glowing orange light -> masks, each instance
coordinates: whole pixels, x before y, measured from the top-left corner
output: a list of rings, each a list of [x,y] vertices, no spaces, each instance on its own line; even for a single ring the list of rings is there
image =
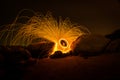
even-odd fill
[[[56,42],[55,48],[53,52],[54,53],[56,51],[61,51],[62,53],[66,53],[70,51],[71,50],[69,42],[65,39],[63,38],[61,38],[58,42],[57,44]]]
[[[67,40],[63,39],[60,39],[59,42],[60,46],[65,48],[69,46],[67,45],[69,45]]]
[[[44,16],[39,15],[41,16],[34,16],[30,18],[27,22],[22,24],[16,22],[19,21],[19,17],[21,20],[21,18],[25,18],[24,16],[18,17],[16,18],[15,22],[11,25],[7,26],[6,29],[0,32],[0,39],[2,44],[8,45],[12,46],[10,45],[19,45],[26,46],[30,45],[33,41],[40,38],[39,42],[41,42],[45,39],[49,40],[50,41],[55,43],[55,45],[52,53],[49,54],[53,54],[56,51],[62,51],[62,53],[66,53],[70,51],[71,49],[71,45],[73,41],[74,41],[80,36],[84,34],[86,34],[90,33],[88,29],[84,27],[76,25],[71,23],[70,20],[67,19],[63,20],[61,18],[58,20],[54,19],[50,14],[48,14]],[[3,36],[4,34],[4,38]]]

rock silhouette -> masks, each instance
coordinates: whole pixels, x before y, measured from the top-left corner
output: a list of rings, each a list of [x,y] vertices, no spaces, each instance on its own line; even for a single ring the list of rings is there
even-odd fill
[[[66,53],[62,53],[61,51],[55,51],[54,54],[53,54],[48,57],[53,58],[61,58],[66,57],[71,55],[70,52]]]
[[[106,38],[110,39],[110,40],[106,46],[106,51],[109,52],[113,52],[111,53],[116,52],[120,52],[120,29],[119,29],[115,31],[111,34],[109,34],[105,36]]]
[[[112,41],[107,45],[106,49],[106,52],[119,53],[120,51],[120,39],[117,39]]]
[[[115,40],[120,38],[120,29],[119,29],[115,31],[111,34],[106,35],[106,38],[108,38],[112,40]]]
[[[73,53],[77,55],[80,55],[85,57],[88,56],[92,56],[96,55],[101,54],[101,53],[103,50],[105,46],[110,40],[104,37],[105,36],[97,35],[85,35],[81,36],[74,42],[72,48],[73,46]]]
[[[52,42],[46,42],[48,43],[44,42],[46,43],[42,42],[44,43],[37,43],[31,44],[28,46],[27,47],[27,48],[30,52],[33,58],[42,58],[50,56],[49,55],[49,53],[51,53],[53,49],[54,45],[54,43]]]
[[[0,54],[2,58],[0,60],[0,64],[2,64],[0,67],[1,68],[2,68],[4,72],[3,71],[4,75],[2,77],[4,78],[2,79],[6,79],[5,80],[9,78],[10,79],[17,79],[17,80],[21,78],[19,77],[23,75],[23,73],[27,67],[36,63],[36,60],[32,58],[32,56],[28,50],[23,47],[19,46],[0,46]]]

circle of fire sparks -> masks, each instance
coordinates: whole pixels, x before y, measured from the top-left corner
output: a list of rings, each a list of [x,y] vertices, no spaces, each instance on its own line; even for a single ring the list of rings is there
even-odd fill
[[[61,46],[66,48],[68,45],[68,44],[67,40],[63,39],[62,39],[58,41],[60,42],[59,43]]]
[[[68,41],[65,39],[61,38],[61,40],[60,38],[58,43],[55,43],[55,46],[52,54],[54,54],[55,51],[61,51],[62,53],[66,53],[70,51],[71,49],[70,50],[70,45]]]

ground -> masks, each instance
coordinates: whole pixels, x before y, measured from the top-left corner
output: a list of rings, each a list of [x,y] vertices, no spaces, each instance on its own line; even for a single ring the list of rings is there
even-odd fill
[[[25,73],[24,72],[23,80],[93,80],[101,80],[106,79],[104,80],[111,79],[113,80],[120,79],[120,54],[116,53],[117,54],[113,53],[114,54],[105,54],[98,56],[90,57],[87,59],[85,59],[79,56],[70,56],[63,58],[52,59],[48,58],[40,59],[37,64],[34,65],[29,67]]]

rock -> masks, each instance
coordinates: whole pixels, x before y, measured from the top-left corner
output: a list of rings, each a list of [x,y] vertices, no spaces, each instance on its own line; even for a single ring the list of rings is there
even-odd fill
[[[4,57],[0,52],[0,63],[4,61]]]
[[[54,51],[56,52],[48,57],[53,58],[61,58],[66,57],[71,55],[71,53],[70,52],[66,53],[62,53],[61,51]]]
[[[42,58],[50,56],[49,55],[49,53],[51,53],[54,47],[54,43],[52,42],[38,42],[40,43],[29,44],[31,45],[27,46],[27,48],[30,52],[31,53],[33,58]]]
[[[55,53],[51,55],[50,54],[50,58],[59,58],[63,57],[63,53],[60,51],[55,51]]]
[[[16,62],[17,63],[23,60],[25,60],[25,61],[32,57],[30,52],[26,49],[20,46],[10,46],[11,51],[9,55],[10,57],[9,58],[12,62]]]
[[[117,30],[116,30],[110,34],[106,35],[106,38],[108,38],[112,40],[120,39],[120,29],[119,29]]]
[[[4,62],[5,58],[4,58],[3,54],[0,53],[0,68],[3,67]]]
[[[113,52],[111,53],[116,52],[120,52],[120,39],[116,39],[116,40],[111,41],[111,44],[110,42],[106,49],[106,52]]]
[[[112,53],[116,52],[114,53],[118,52],[116,53],[120,52],[120,29],[117,29],[117,30],[110,34],[106,35],[106,39],[107,38],[111,40],[107,46],[105,47],[107,47],[106,50],[108,52],[112,52]]]
[[[37,59],[30,57],[32,58],[30,58],[25,62],[25,66],[28,66],[33,65],[37,63]]]
[[[105,47],[106,45],[110,40],[104,37],[105,36],[97,35],[82,35],[84,36],[80,36],[77,40],[73,42],[72,46],[71,46],[73,50],[72,50],[75,55],[79,55],[77,54],[88,56],[92,55],[96,55],[102,51]]]
[[[4,57],[4,63],[6,66],[9,65],[14,66],[25,65],[27,61],[31,58],[32,58],[31,54],[28,50],[21,46],[8,46],[10,47],[5,46],[1,46],[0,49],[0,51]]]
[[[36,63],[35,61],[37,60],[33,59],[29,51],[23,47],[19,46],[8,46],[10,47],[6,46],[0,46],[0,66],[2,62],[4,62],[2,66],[3,67],[0,67],[3,71],[5,71],[4,75],[2,71],[2,74],[4,79],[7,80],[5,79],[10,78],[11,80],[11,78],[15,79],[15,77],[21,76],[26,69],[29,65],[32,65]]]
[[[11,49],[9,47],[5,46],[0,46],[0,53],[4,55],[5,56],[7,56],[11,51]]]
[[[2,56],[3,58],[4,56],[4,60],[3,65],[5,65],[10,62],[7,61],[9,61],[10,53],[11,53],[11,49],[9,47],[5,46],[0,46],[0,53]]]

